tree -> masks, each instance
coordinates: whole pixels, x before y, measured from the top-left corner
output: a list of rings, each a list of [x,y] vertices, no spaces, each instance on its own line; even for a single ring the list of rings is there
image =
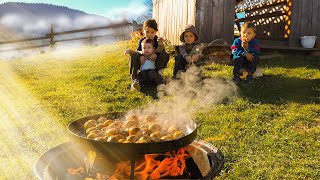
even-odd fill
[[[153,5],[153,1],[151,0],[144,0],[144,4],[147,8],[147,17],[150,18],[152,17]]]

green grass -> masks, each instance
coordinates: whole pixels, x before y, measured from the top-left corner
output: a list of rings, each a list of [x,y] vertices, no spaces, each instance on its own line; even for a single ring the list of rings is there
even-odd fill
[[[239,98],[231,104],[209,105],[196,112],[195,119],[199,127],[199,138],[211,143],[220,149],[225,155],[226,162],[221,173],[220,179],[319,179],[320,175],[320,138],[320,58],[286,56],[282,58],[262,60],[260,64],[264,72],[264,76],[257,80],[251,86],[244,83],[238,84]],[[39,115],[33,115],[33,108],[29,111],[23,111],[27,106],[11,103],[13,107],[21,107],[21,111],[15,112],[28,116],[17,122],[14,117],[6,119],[14,125],[1,128],[1,132],[6,132],[11,126],[16,127],[20,130],[21,134],[16,133],[14,140],[4,134],[0,134],[1,142],[0,167],[1,179],[32,179],[33,175],[30,166],[30,162],[34,162],[40,154],[60,143],[68,141],[68,137],[59,135],[66,133],[68,123],[78,118],[104,112],[125,111],[143,106],[150,102],[155,101],[155,90],[147,90],[142,92],[132,92],[128,90],[130,80],[128,75],[127,58],[123,55],[123,51],[126,47],[126,41],[112,45],[103,45],[96,47],[85,47],[70,53],[50,53],[33,57],[4,62],[3,66],[9,68],[19,87],[27,92],[33,99],[21,104],[33,104],[35,108],[41,106],[41,110],[35,112]],[[231,79],[232,66],[216,65],[211,65],[204,68],[205,76]],[[169,66],[165,72],[165,76],[170,77],[173,64],[171,59]],[[52,118],[39,119],[44,114]],[[7,84],[9,89],[11,81],[2,81]],[[29,152],[30,156],[26,156],[22,152]],[[8,104],[1,102],[4,107]]]

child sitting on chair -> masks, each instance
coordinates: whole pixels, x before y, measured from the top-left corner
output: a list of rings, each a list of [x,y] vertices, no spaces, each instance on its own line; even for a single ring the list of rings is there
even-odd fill
[[[254,24],[249,22],[245,22],[241,27],[241,37],[235,39],[231,47],[234,61],[234,65],[233,74],[234,75],[233,80],[235,82],[239,82],[240,80],[240,75],[242,75],[243,71],[246,70],[248,74],[247,74],[246,78],[248,83],[252,83],[253,81],[253,74],[255,73],[257,65],[260,59],[259,57],[260,51],[260,47],[257,40],[254,38],[256,34],[256,28]]]
[[[140,71],[137,76],[137,77],[134,81],[131,86],[131,89],[134,89],[140,91],[142,85],[148,84],[152,84],[158,85],[163,83],[163,79],[156,69],[155,64],[155,60],[150,60],[152,59],[150,57],[154,54],[155,50],[155,41],[151,39],[144,39],[142,42],[142,49],[140,57],[140,64],[141,62]]]
[[[180,54],[175,57],[175,62],[174,66],[173,77],[174,79],[178,78],[177,74],[180,74],[177,72],[181,71],[185,71],[188,64],[197,63],[200,59],[200,45],[197,44],[198,36],[195,26],[191,25],[187,25],[184,30],[180,36],[180,41],[184,44],[180,46],[179,47]]]

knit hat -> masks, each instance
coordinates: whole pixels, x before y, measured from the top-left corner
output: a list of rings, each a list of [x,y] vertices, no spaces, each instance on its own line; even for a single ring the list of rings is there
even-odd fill
[[[184,28],[184,30],[180,36],[180,41],[183,43],[185,43],[184,38],[184,33],[186,32],[190,32],[194,33],[196,38],[195,41],[199,40],[198,39],[198,34],[196,29],[194,25],[190,24],[188,25]]]

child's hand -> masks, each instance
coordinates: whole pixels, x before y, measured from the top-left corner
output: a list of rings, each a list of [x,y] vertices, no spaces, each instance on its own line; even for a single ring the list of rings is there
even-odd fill
[[[140,62],[142,66],[145,62],[146,60],[146,58],[144,56],[140,56]]]
[[[200,53],[196,53],[196,54],[192,56],[192,60],[193,62],[197,62],[200,58]]]
[[[193,61],[191,56],[187,55],[189,56],[186,56],[186,60],[189,64],[190,63]]]
[[[158,44],[163,45],[164,41],[164,39],[163,38],[159,38],[158,40]]]
[[[245,50],[249,50],[248,49],[249,46],[247,41],[243,40],[241,46],[242,44],[242,46]]]
[[[150,57],[150,60],[155,61],[157,57],[157,55],[156,54],[152,54]]]
[[[131,49],[129,48],[124,51],[124,55],[130,54]]]
[[[252,61],[254,58],[253,54],[251,53],[246,53],[245,56],[246,57],[248,61]]]

